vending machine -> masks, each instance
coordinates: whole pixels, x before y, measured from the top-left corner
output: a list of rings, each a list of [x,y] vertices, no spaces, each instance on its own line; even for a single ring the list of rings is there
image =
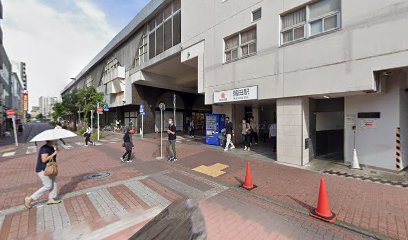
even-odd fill
[[[224,134],[221,132],[225,127],[225,114],[206,114],[206,144],[213,145],[221,145],[220,140],[221,134]]]

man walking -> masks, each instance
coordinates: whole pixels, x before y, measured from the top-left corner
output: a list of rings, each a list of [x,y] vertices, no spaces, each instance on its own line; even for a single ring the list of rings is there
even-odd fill
[[[235,148],[235,147],[232,141],[232,136],[234,135],[234,131],[232,122],[230,121],[229,117],[226,117],[226,135],[226,145],[224,151],[228,151],[229,147],[230,144],[231,146],[231,150]]]
[[[167,131],[168,135],[168,142],[166,148],[167,149],[168,159],[172,162],[173,162],[177,161],[176,152],[176,145],[175,147],[176,141],[176,128],[174,125],[173,119],[171,118],[169,118],[168,122],[169,126]],[[170,151],[170,150],[170,145],[172,149],[172,151]]]

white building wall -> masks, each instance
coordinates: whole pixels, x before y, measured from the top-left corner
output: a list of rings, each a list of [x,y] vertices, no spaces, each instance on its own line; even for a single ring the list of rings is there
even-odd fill
[[[405,83],[405,79],[401,79],[401,74],[395,74],[387,80],[385,93],[381,94],[371,94],[363,96],[353,96],[345,98],[345,117],[351,114],[356,115],[360,112],[380,112],[381,117],[375,121],[375,127],[371,128],[363,128],[362,123],[363,119],[356,118],[356,148],[360,164],[395,170],[396,156],[396,129],[401,126],[405,126],[401,130],[404,134],[404,147],[403,152],[407,153],[407,139],[405,135],[407,132],[408,118],[400,118],[400,104],[401,92],[402,84]],[[345,161],[352,162],[353,146],[353,136],[352,125],[345,123]],[[403,108],[407,109],[407,104],[405,103]],[[406,113],[401,112],[406,116]],[[406,162],[407,158],[403,161]]]

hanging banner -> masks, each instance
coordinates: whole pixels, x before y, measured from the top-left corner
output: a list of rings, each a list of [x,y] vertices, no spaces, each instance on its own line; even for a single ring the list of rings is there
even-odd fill
[[[28,107],[29,109],[28,104],[28,91],[25,91],[23,94],[23,110],[26,112],[28,112]]]

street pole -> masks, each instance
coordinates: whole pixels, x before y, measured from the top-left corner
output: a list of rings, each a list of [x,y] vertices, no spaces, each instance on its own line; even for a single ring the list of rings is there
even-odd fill
[[[97,104],[97,139],[99,142],[100,138],[100,129],[99,114],[98,110],[99,108],[99,101]]]
[[[15,116],[12,116],[12,121],[14,133],[15,144],[18,148],[18,141],[16,127]]]
[[[177,127],[176,122],[176,95],[174,92],[173,99],[173,113],[174,117],[173,120],[175,127]]]
[[[141,137],[143,140],[144,130],[144,116],[142,113],[142,118],[141,129],[142,129],[141,133]]]
[[[94,110],[90,110],[91,114],[91,127],[93,130],[93,116]]]
[[[163,159],[163,110],[161,110],[161,124],[160,128],[161,132],[161,159]]]

